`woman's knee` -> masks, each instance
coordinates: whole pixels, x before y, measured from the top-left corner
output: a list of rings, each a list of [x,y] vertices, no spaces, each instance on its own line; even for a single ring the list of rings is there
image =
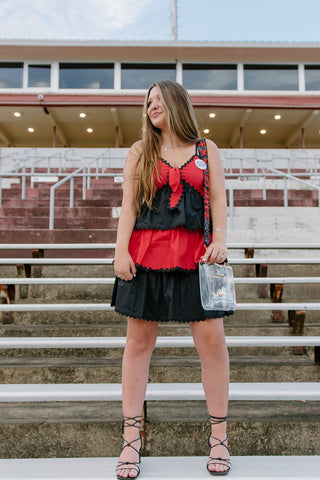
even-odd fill
[[[207,352],[211,354],[216,354],[222,353],[226,351],[226,344],[224,332],[223,323],[220,319],[209,319],[201,324],[196,325],[191,327],[191,329],[194,340],[195,345],[199,353],[202,352]]]
[[[154,322],[147,322],[143,320],[132,319],[128,319],[128,325],[126,343],[126,350],[133,350],[136,355],[143,353],[148,353],[153,351],[157,337],[158,325]]]

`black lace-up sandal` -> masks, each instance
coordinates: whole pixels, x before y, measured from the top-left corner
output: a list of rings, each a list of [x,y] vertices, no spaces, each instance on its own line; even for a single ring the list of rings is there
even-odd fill
[[[231,462],[228,458],[214,457],[210,456],[207,465],[207,469],[210,475],[227,475],[231,467]],[[215,437],[210,433],[208,440],[208,442],[210,449],[210,454],[212,449],[218,446],[223,446],[228,452],[228,448],[226,444],[228,437],[226,437],[223,441]],[[227,421],[228,416],[222,417],[215,417],[210,415],[204,425],[204,428],[208,422],[210,422],[210,426],[219,424]],[[209,466],[213,466],[215,465],[221,465],[227,468],[226,470],[221,472],[209,470]]]
[[[122,451],[127,448],[131,448],[137,453],[139,458],[138,462],[123,462],[119,461],[116,468],[117,478],[119,480],[127,479],[128,480],[134,480],[139,476],[140,472],[140,467],[139,465],[141,461],[140,452],[142,441],[141,437],[140,432],[138,438],[129,442],[124,437],[124,445]],[[122,423],[122,432],[124,435],[124,427],[132,427],[136,428],[140,431],[141,420],[142,422],[142,416],[137,416],[135,417],[124,417]],[[131,476],[125,477],[118,475],[119,470],[124,470],[135,470],[136,474],[135,476]],[[135,442],[140,442],[139,448],[135,448],[138,446],[134,446]]]

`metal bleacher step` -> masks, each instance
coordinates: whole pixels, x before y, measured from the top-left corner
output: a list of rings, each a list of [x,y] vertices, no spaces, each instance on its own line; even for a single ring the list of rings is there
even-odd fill
[[[0,456],[7,458],[27,457],[75,456],[117,455],[121,447],[121,384],[83,384],[34,384],[0,385],[1,432],[9,441],[0,445]],[[230,446],[235,445],[234,453],[247,454],[296,454],[296,443],[291,441],[298,436],[302,445],[298,447],[301,454],[315,455],[320,446],[318,407],[320,399],[320,384],[313,382],[295,383],[295,382],[263,383],[234,383],[230,385]],[[190,454],[204,455],[207,447],[202,427],[206,412],[203,389],[201,384],[159,384],[150,383],[146,395],[148,413],[146,427],[147,451],[164,455],[176,454],[184,456],[186,448]],[[78,415],[74,417],[67,412],[78,408]],[[242,407],[250,403],[251,413]],[[184,436],[184,442],[180,443],[181,431]],[[267,435],[268,441],[260,441]],[[83,438],[91,440],[83,443]]]
[[[126,335],[126,322],[125,318],[115,314],[108,316],[101,315],[100,319],[95,317],[100,312],[96,312],[94,319],[87,322],[85,317],[81,323],[74,320],[70,321],[73,312],[70,312],[67,319],[60,316],[45,322],[51,311],[46,314],[36,314],[39,318],[39,322],[33,318],[34,313],[30,316],[34,323],[28,323],[27,318],[23,322],[19,321],[19,317],[14,317],[14,323],[4,324],[0,324],[0,334],[2,338],[11,337],[15,337],[18,339],[21,337],[55,337],[58,335],[62,337],[80,337],[84,336],[97,337],[114,337]],[[235,316],[225,319],[225,331],[226,335],[239,336],[250,336],[254,335],[265,336],[291,336],[291,330],[286,320],[282,323],[275,324],[272,320],[269,312],[269,318],[264,323],[257,321],[255,316],[252,320],[248,315],[246,325],[239,324],[238,317]],[[159,335],[190,335],[190,330],[189,325],[170,324],[159,324]],[[312,323],[308,322],[308,316],[304,326],[304,335],[318,335],[320,330],[320,321]],[[277,353],[281,354],[282,350]]]
[[[55,381],[63,383],[74,382],[92,383],[97,382],[121,382],[121,364],[122,360],[121,353],[115,353],[111,356],[104,356],[102,350],[99,355],[91,356],[79,352],[77,356],[73,355],[66,356],[60,351],[53,357],[50,352],[47,357],[43,355],[32,356],[0,357],[0,365],[1,373],[0,378],[2,383],[48,383]],[[316,382],[319,378],[319,366],[314,363],[312,358],[305,356],[294,357],[293,355],[281,358],[272,356],[254,355],[250,356],[230,356],[230,381],[235,381],[239,378],[244,382],[263,381],[267,382],[288,381],[311,381]],[[178,380],[182,382],[200,382],[201,378],[200,362],[197,356],[177,355],[162,354],[162,356],[154,356],[151,361],[149,376],[149,382],[173,382]]]
[[[116,230],[104,228],[103,229],[93,228],[80,230],[78,229],[71,229],[69,228],[52,230],[46,229],[35,229],[30,227],[23,230],[23,237],[26,242],[37,244],[38,242],[59,244],[58,243],[84,242],[83,243],[92,241],[92,237],[97,242],[114,242],[116,239]],[[10,228],[1,232],[1,241],[10,244],[14,244],[17,240],[17,234],[16,229]]]
[[[82,462],[85,457],[110,457],[115,462],[121,448],[121,409],[120,366],[124,337],[121,346],[102,345],[69,347],[63,344],[63,336],[72,337],[71,342],[96,341],[90,337],[109,337],[113,343],[126,334],[126,319],[109,310],[73,311],[52,304],[97,303],[110,302],[112,284],[84,284],[67,285],[62,281],[56,286],[52,277],[95,277],[111,280],[114,268],[104,260],[98,266],[96,257],[112,258],[112,250],[105,255],[100,250],[77,250],[78,265],[69,263],[76,251],[45,249],[41,278],[31,278],[27,299],[20,298],[21,278],[16,286],[16,299],[12,301],[12,323],[0,326],[0,344],[10,340],[14,342],[0,349],[0,420],[0,430],[5,441],[0,443],[0,458],[15,459],[66,457]],[[309,250],[297,253],[292,263],[289,251],[255,251],[259,259],[250,259],[253,276],[256,262],[268,260],[268,273],[259,283],[271,282],[271,277],[285,278],[283,304],[267,305],[265,310],[260,310],[260,303],[271,304],[268,284],[266,298],[258,298],[258,278],[249,278],[247,284],[237,284],[240,302],[251,302],[256,305],[248,310],[239,308],[235,315],[224,320],[226,336],[245,337],[255,336],[282,337],[279,345],[229,346],[231,369],[231,388],[228,431],[231,455],[251,455],[250,460],[259,455],[307,455],[313,460],[320,450],[319,387],[319,367],[313,346],[304,344],[307,336],[319,336],[319,303],[315,310],[307,310],[303,337],[293,337],[287,318],[287,309],[297,302],[318,302],[319,262]],[[185,392],[177,392],[177,381],[189,383],[189,392],[199,394],[200,364],[195,350],[186,344],[169,348],[162,346],[155,349],[151,363],[149,388],[164,388],[175,395],[180,395],[179,400],[147,397],[146,436],[146,460],[157,454],[165,461],[173,455],[182,456],[186,454],[204,458],[203,469],[195,478],[206,477],[207,433],[201,431],[207,412],[203,395],[189,399]],[[15,281],[17,274],[16,263],[20,259],[31,259],[31,253],[24,248],[14,252],[15,260],[0,266],[1,276]],[[190,336],[189,325],[163,324],[159,326],[159,336]],[[244,258],[234,266],[235,277],[245,277],[248,272]],[[304,346],[299,355],[295,355],[287,342],[296,339]],[[283,309],[283,323],[273,323],[272,309]],[[100,391],[107,384],[116,396],[116,401],[102,396]],[[255,478],[259,470],[243,470],[243,478]],[[76,478],[86,478],[85,468],[81,474],[75,465],[71,473]],[[56,259],[62,257],[60,265],[45,264],[50,256]],[[235,392],[235,383],[247,391],[246,398]],[[173,477],[162,477],[155,466],[155,478],[180,478],[173,467]],[[103,470],[103,478],[114,477],[114,468]],[[291,284],[288,276],[309,278],[309,284],[299,279]],[[143,467],[140,478],[152,478]],[[94,258],[85,265],[79,263],[81,258]],[[234,479],[237,471],[234,467],[229,477]],[[66,465],[66,478],[73,478]],[[31,272],[40,268],[36,260]],[[52,473],[50,467],[40,478]],[[31,343],[19,347],[19,341]],[[289,478],[295,478],[288,466]],[[21,305],[20,311],[15,311],[17,303]],[[262,394],[268,390],[268,401]],[[185,470],[182,478],[189,478]],[[230,257],[239,257],[235,252]],[[50,342],[58,342],[54,347]]]
[[[71,326],[74,324],[89,324],[93,325],[98,324],[107,324],[117,318],[121,318],[117,316],[108,303],[97,301],[91,297],[86,299],[81,299],[81,302],[77,301],[66,300],[52,304],[49,299],[45,299],[42,303],[34,303],[33,299],[22,300],[15,304],[1,305],[1,311],[13,312],[14,323],[22,325],[28,324],[43,325],[53,324],[58,325],[66,325],[66,321]],[[271,303],[269,299],[257,299],[253,302],[248,302],[248,305],[238,304],[238,309],[232,317],[226,318],[224,322],[226,326],[236,324],[240,327],[245,327],[249,324],[253,326],[260,327],[273,324],[272,317],[272,310],[282,311],[283,322],[288,326],[288,310],[307,310],[306,315],[306,323],[319,325],[319,303],[317,298],[307,303],[303,302],[292,302],[280,303],[276,305]],[[123,324],[125,325],[126,321],[124,317],[122,317]],[[24,311],[26,308],[28,304],[28,311]]]
[[[116,458],[73,458],[67,459],[58,458],[54,459],[32,459],[0,460],[1,480],[22,480],[26,479],[57,480],[107,480],[115,478]],[[228,477],[234,480],[248,479],[253,480],[264,480],[268,479],[279,480],[291,480],[295,479],[314,480],[319,479],[320,457],[292,456],[253,456],[249,457],[232,457],[232,470]],[[208,474],[206,467],[207,457],[193,456],[195,457],[150,457],[142,458],[140,479],[152,480],[208,480]]]
[[[57,336],[122,336],[126,334],[126,318],[112,311],[70,311],[64,313],[60,311],[32,311],[20,311],[11,313],[11,320],[0,325],[1,336]],[[292,330],[289,324],[288,310],[282,311],[282,323],[275,323],[273,319],[273,311],[265,310],[244,311],[236,311],[232,317],[226,317],[224,321],[226,335],[292,335]],[[318,311],[307,310],[305,318],[304,329],[304,335],[319,335],[320,319]],[[171,323],[159,325],[159,335],[190,335],[189,325],[182,325]],[[93,297],[82,300],[91,303]],[[26,306],[29,302],[18,301]],[[49,297],[42,302],[50,302]],[[6,311],[4,304],[1,308]]]
[[[85,383],[55,384],[0,384],[0,402],[25,402],[58,401],[121,401],[122,397],[121,383]],[[231,383],[229,389],[229,400],[269,400],[273,401],[277,400],[286,401],[294,400],[299,401],[320,401],[320,383],[314,382],[243,382],[239,383]],[[145,401],[179,401],[192,400],[197,401],[205,399],[202,383],[175,383],[148,383]]]
[[[0,404],[1,433],[8,440],[0,444],[0,458],[29,458],[101,456],[117,456],[122,448],[121,426],[122,413],[120,402],[89,402],[45,402],[29,403],[21,402]],[[319,402],[276,401],[231,401],[229,407],[228,431],[230,451],[233,455],[317,455],[320,449],[319,420],[317,413],[319,409]],[[207,455],[208,451],[207,438],[209,433],[203,431],[203,424],[207,416],[205,401],[153,401],[148,403],[146,427],[146,456],[157,454],[162,456],[179,455]],[[296,444],[291,440],[298,436],[301,443],[297,452]]]
[[[97,284],[81,284],[75,279],[73,285],[64,283],[62,280],[60,285],[54,284],[54,282],[58,283],[59,280],[54,278],[50,279],[51,283],[47,280],[40,278],[27,279],[29,283],[33,282],[35,283],[28,286],[28,297],[36,302],[47,299],[51,302],[56,301],[60,303],[63,299],[73,301],[94,298],[102,302],[106,299],[110,299],[112,294],[113,285],[110,277],[110,284],[99,284],[99,279],[96,280]],[[300,283],[285,285],[283,295],[283,302],[292,300],[299,302],[309,298],[317,299],[319,288],[319,277],[309,277],[315,279],[315,283],[308,283],[302,284]],[[244,298],[248,301],[255,301],[258,296],[258,286],[254,285],[236,284],[236,294],[239,299]],[[16,291],[18,290],[20,285],[25,285],[22,278],[10,280],[17,286]],[[266,290],[266,299],[270,300],[270,289],[268,284]],[[3,279],[3,284],[9,284],[10,276]],[[268,278],[262,278],[260,285],[267,281],[271,283]],[[102,277],[109,273],[106,269],[101,272]],[[43,284],[36,284],[36,282],[41,282],[43,279]]]

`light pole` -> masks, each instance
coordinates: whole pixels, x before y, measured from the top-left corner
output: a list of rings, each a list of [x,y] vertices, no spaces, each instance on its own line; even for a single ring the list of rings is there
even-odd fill
[[[171,41],[177,41],[177,0],[171,0]]]

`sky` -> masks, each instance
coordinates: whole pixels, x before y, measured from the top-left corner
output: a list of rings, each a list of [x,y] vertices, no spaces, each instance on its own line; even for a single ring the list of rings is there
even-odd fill
[[[170,41],[170,8],[171,0],[0,0],[1,39],[77,40],[148,41]],[[274,41],[299,42],[320,41],[319,19],[320,15],[320,0],[177,0],[178,8],[178,40],[183,41]]]

